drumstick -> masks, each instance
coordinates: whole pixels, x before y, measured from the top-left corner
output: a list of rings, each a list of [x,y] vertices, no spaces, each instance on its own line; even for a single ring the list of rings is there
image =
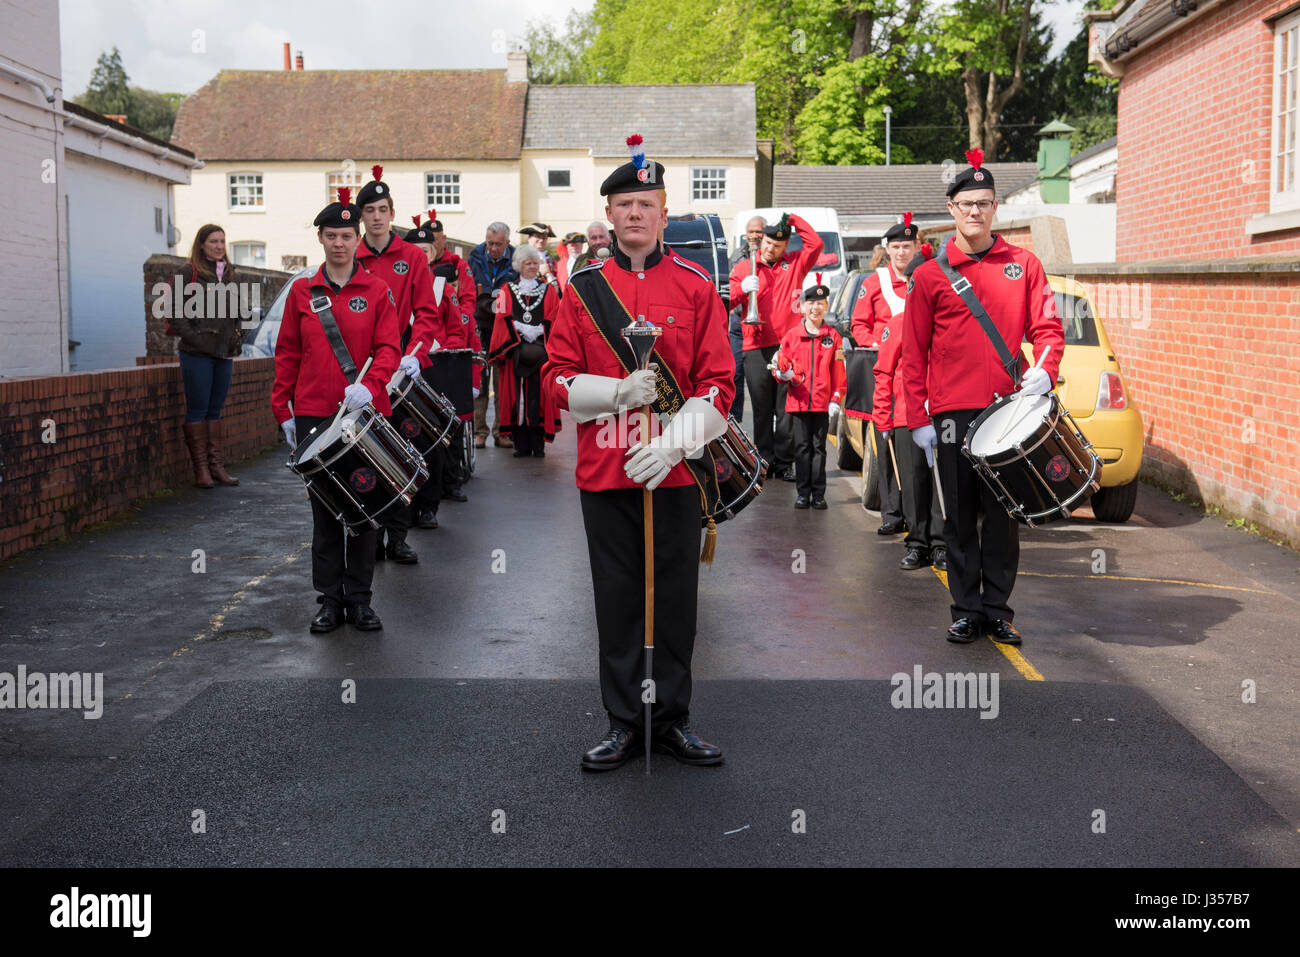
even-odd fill
[[[419,340],[407,355],[413,356],[418,354],[419,350],[423,343],[423,340]]]
[[[1013,426],[1017,424],[1023,416],[1023,412],[1017,415],[1008,416],[1009,420],[1002,432],[998,437],[997,441],[1000,442],[1005,438]],[[1043,364],[1051,349],[1050,345],[1045,347],[1038,359],[1033,368],[1038,369],[1042,368]],[[1015,393],[1017,401],[1026,394],[1022,390]],[[1019,411],[1019,403],[1016,410]]]
[[[947,521],[946,508],[944,503],[943,492],[938,465],[937,458],[932,462],[932,468],[935,484],[935,492],[938,496],[942,518]]]
[[[356,382],[360,382],[363,378],[371,365],[373,360],[373,356],[368,356],[356,378]],[[341,401],[339,410],[329,428],[332,430],[341,418],[346,410],[346,403]]]

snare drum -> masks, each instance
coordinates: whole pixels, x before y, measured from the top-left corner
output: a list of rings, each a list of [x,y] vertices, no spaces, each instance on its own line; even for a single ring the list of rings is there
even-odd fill
[[[702,527],[707,526],[710,517],[716,524],[735,516],[761,493],[767,466],[750,439],[734,418],[729,417],[725,433],[707,444],[699,458],[685,460],[698,484],[703,488],[708,506],[702,515]]]
[[[393,422],[404,439],[411,443],[421,455],[428,456],[438,445],[449,446],[452,427],[460,428],[458,414],[453,405],[420,376],[412,378],[400,369],[390,382],[388,390],[393,413]]]
[[[1012,517],[1030,527],[1067,517],[1099,488],[1100,461],[1054,392],[1033,397],[1019,393],[999,398],[971,423],[961,450]]]
[[[378,528],[378,517],[393,506],[409,506],[417,490],[427,479],[429,474],[420,453],[393,428],[386,419],[368,404],[308,433],[294,451],[287,465],[303,479],[309,491],[345,525],[349,534],[356,534],[366,524]]]

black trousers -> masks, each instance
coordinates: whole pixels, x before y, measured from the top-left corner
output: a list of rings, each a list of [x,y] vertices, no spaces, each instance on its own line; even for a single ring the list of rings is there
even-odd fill
[[[640,688],[644,679],[644,551],[642,490],[638,488],[580,492],[591,566],[599,641],[600,680],[603,701],[612,725],[642,730],[645,718]],[[653,674],[656,696],[651,713],[653,731],[688,716],[692,688],[691,665],[695,635],[701,520],[698,488],[694,485],[658,489],[653,492],[655,585]]]
[[[807,498],[824,498],[826,489],[826,440],[830,415],[826,412],[795,412],[789,414],[794,426],[796,485],[798,495]]]
[[[788,383],[778,383],[775,397],[776,413],[776,420],[774,432],[774,455],[776,459],[774,469],[782,471],[794,463],[795,450],[794,421],[790,413],[785,412],[786,406]]]
[[[385,510],[378,518],[381,527],[376,533],[380,542],[386,541],[391,545],[405,542],[408,531],[412,525],[412,507],[398,504]],[[387,420],[394,428],[398,428],[398,420],[391,415]]]
[[[319,602],[331,602],[342,607],[355,604],[370,604],[372,593],[371,589],[375,564],[376,531],[367,526],[358,535],[348,536],[342,524],[315,496],[310,496],[313,519],[312,564],[313,587],[320,593]],[[295,422],[300,444],[312,428],[322,423],[328,423],[331,417],[295,416]]]
[[[754,443],[761,456],[773,466],[769,474],[780,466],[782,470],[789,464],[789,459],[780,463],[775,457],[777,453],[775,429],[774,425],[777,406],[777,383],[766,366],[778,348],[774,346],[760,348],[743,351],[742,364],[753,413]]]
[[[982,622],[991,619],[1013,620],[1013,611],[1008,603],[1015,582],[1019,554],[1018,525],[960,452],[960,446],[971,423],[983,410],[950,410],[937,416],[933,423],[939,435],[937,455],[947,513],[943,534],[948,554],[948,583],[952,601],[951,612],[953,620],[967,616]]]
[[[924,452],[913,442],[908,428],[900,427],[892,430],[894,448],[900,472],[902,511],[908,526],[904,545],[930,550],[944,545],[942,512],[938,495],[933,494],[933,477]]]
[[[426,482],[417,490],[413,503],[408,512],[427,509],[437,512],[444,488],[450,452],[441,442],[423,457],[430,475]],[[463,432],[458,421],[454,427],[453,434],[458,436]]]
[[[870,426],[870,432],[875,444],[877,461],[878,483],[882,524],[898,522],[904,520],[901,495],[895,475],[888,438],[888,432],[878,430],[873,422]]]
[[[734,381],[735,393],[729,414],[739,422],[743,419],[745,386],[745,373],[743,361],[743,334],[740,316],[734,311],[729,314],[729,334],[735,369]]]
[[[544,454],[545,446],[544,429],[540,426],[513,426],[510,431],[510,435],[514,443],[514,451],[529,454],[534,454],[540,452]]]

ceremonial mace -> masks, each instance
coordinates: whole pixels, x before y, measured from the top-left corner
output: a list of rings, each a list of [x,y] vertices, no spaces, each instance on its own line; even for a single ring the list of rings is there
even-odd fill
[[[654,642],[654,556],[652,491],[643,485],[644,591],[644,650],[645,674],[650,689],[654,689],[652,666]],[[662,335],[663,330],[647,321],[644,315],[637,315],[636,320],[620,330],[635,355],[638,370],[649,369],[649,360],[657,338]],[[653,699],[657,696],[652,692],[647,698],[643,686],[643,697],[646,697],[644,727],[646,774],[650,773],[651,738],[652,734],[651,713]],[[650,437],[650,404],[640,407],[639,442],[641,447],[648,446]]]

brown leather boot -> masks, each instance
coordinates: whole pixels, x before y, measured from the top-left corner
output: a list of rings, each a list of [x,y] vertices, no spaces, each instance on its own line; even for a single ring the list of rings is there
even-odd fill
[[[235,486],[239,484],[238,478],[229,475],[224,468],[222,459],[223,455],[223,424],[221,420],[207,420],[208,434],[207,438],[208,462],[212,477],[221,484],[229,486]]]
[[[201,421],[193,423],[183,423],[183,431],[188,451],[194,470],[194,485],[201,488],[215,488],[209,469],[207,459],[207,422]]]

